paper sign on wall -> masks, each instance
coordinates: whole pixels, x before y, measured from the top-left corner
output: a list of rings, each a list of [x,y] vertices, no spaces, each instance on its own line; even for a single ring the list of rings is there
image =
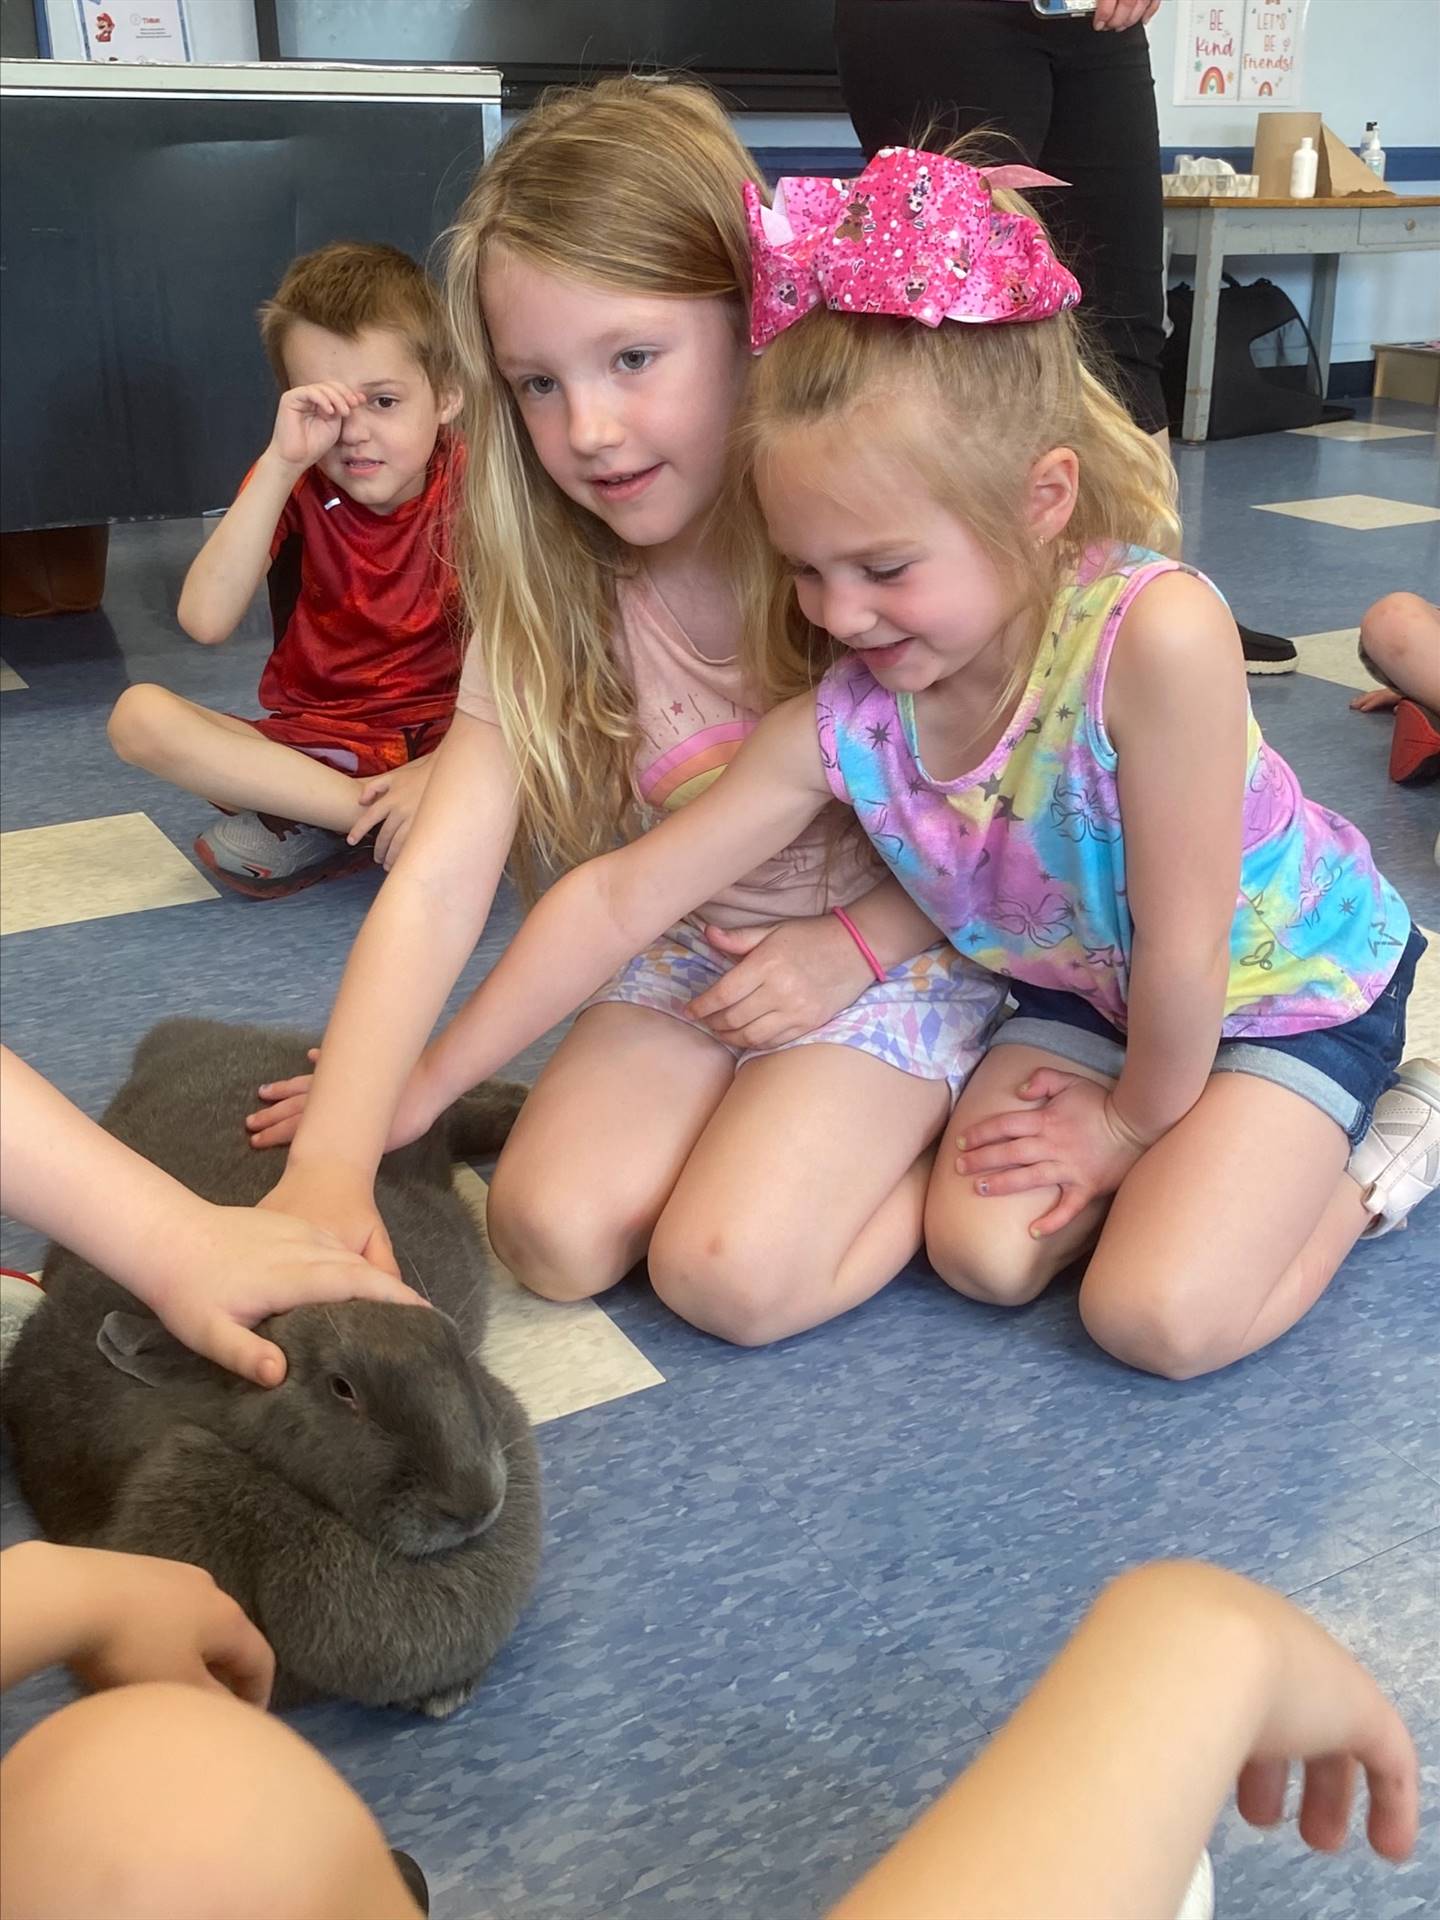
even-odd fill
[[[1284,106],[1298,98],[1299,59],[1308,0],[1182,0],[1178,10],[1174,99],[1177,105],[1232,105],[1238,101]]]
[[[1293,103],[1298,96],[1299,53],[1303,17],[1308,0],[1248,0],[1241,58],[1241,99],[1250,102],[1263,100],[1276,106]]]
[[[94,63],[188,63],[191,58],[185,0],[146,0],[144,5],[129,4],[129,0],[76,0],[84,57]]]
[[[1239,95],[1241,42],[1247,8],[1245,0],[1185,0],[1179,11],[1175,79],[1176,104],[1204,104],[1211,101],[1233,102]]]

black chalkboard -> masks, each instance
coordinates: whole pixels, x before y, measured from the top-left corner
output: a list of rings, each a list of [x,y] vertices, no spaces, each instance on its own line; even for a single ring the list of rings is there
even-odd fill
[[[256,335],[255,312],[294,255],[343,237],[388,242],[423,258],[454,214],[482,157],[481,104],[453,99],[422,102],[120,95],[7,95],[0,117],[0,176],[4,190],[0,248],[0,530],[193,515],[225,505],[268,438],[276,393]]]

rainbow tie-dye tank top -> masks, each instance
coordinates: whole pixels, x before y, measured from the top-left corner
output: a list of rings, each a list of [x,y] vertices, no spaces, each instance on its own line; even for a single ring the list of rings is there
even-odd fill
[[[831,669],[816,695],[821,751],[832,792],[850,806],[885,863],[959,951],[998,974],[1080,996],[1124,1030],[1133,929],[1126,892],[1125,845],[1117,791],[1117,755],[1104,727],[1102,702],[1109,659],[1123,613],[1147,582],[1179,564],[1136,548],[1097,556],[1057,597],[1026,689],[1004,736],[982,764],[953,780],[933,780],[921,762],[911,697],[880,687],[856,654]],[[1304,798],[1290,766],[1266,744],[1250,714],[1241,871],[1230,941],[1230,970],[1223,1022],[1224,1036],[1296,1034],[1342,1023],[1363,1014],[1384,989],[1405,947],[1411,921],[1403,902],[1376,869],[1367,841],[1348,820]]]

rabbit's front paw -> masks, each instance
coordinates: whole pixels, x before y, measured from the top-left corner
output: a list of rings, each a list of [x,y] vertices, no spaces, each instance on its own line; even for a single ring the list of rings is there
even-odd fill
[[[469,1699],[474,1690],[474,1682],[466,1682],[456,1687],[431,1694],[409,1704],[411,1709],[431,1718],[442,1719],[449,1717]]]

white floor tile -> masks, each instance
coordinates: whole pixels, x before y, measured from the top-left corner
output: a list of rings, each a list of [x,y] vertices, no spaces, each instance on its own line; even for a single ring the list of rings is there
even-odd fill
[[[1358,627],[1296,636],[1292,639],[1299,657],[1298,672],[1356,690],[1370,690],[1378,685],[1361,664],[1357,652],[1359,631]]]
[[[0,659],[0,692],[5,692],[25,689],[29,685],[19,674],[4,661]]]
[[[491,1317],[482,1354],[488,1366],[515,1392],[535,1423],[540,1424],[662,1384],[663,1376],[598,1305],[589,1301],[566,1306],[548,1302],[522,1289],[496,1262]],[[483,1224],[488,1188],[471,1168],[456,1171],[456,1189]]]
[[[1348,494],[1331,497],[1262,504],[1257,504],[1254,509],[1353,530],[1377,530],[1440,521],[1440,508],[1364,494]]]
[[[1440,935],[1422,926],[1421,931],[1430,944],[1417,968],[1414,985],[1407,1008],[1406,1056],[1421,1055],[1440,1061]]]
[[[146,815],[139,812],[0,833],[0,933],[6,934],[217,898],[216,890]]]
[[[1326,423],[1288,431],[1293,434],[1344,441],[1375,441],[1406,437],[1431,437],[1431,430],[1355,420]]]

